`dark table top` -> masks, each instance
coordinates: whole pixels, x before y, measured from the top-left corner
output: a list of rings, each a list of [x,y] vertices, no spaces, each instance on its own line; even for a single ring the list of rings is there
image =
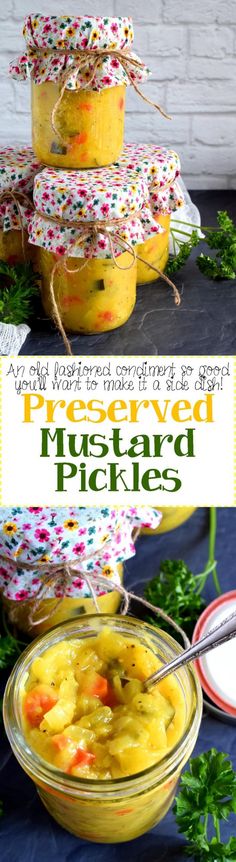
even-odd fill
[[[174,278],[182,297],[182,304],[178,309],[174,303],[171,289],[162,281],[139,287],[137,293],[137,302],[132,315],[125,325],[114,331],[94,336],[70,336],[73,355],[204,355],[236,354],[236,293],[235,282],[227,282],[215,283],[203,277],[194,263],[194,258],[200,253],[198,248],[183,271]],[[37,319],[21,351],[22,355],[65,355],[65,349],[60,335],[55,329],[54,325],[47,320]],[[232,218],[236,219],[236,198],[235,191],[207,191],[190,191],[193,200],[201,211],[202,225],[216,225],[216,211],[227,209]]]
[[[167,815],[163,822],[147,834],[132,842],[121,845],[107,845],[91,844],[76,838],[63,830],[49,816],[38,799],[32,783],[24,774],[12,755],[7,741],[1,734],[0,749],[0,796],[4,802],[4,815],[0,823],[0,862],[49,862],[101,862],[121,862],[129,862],[131,856],[137,862],[168,862],[173,859],[177,862],[184,862],[184,839],[178,834],[172,811]],[[196,574],[203,570],[207,557],[207,543],[208,511],[200,508],[185,525],[168,534],[141,537],[137,542],[137,556],[126,564],[125,584],[131,589],[141,594],[145,582],[156,573],[160,562],[164,558],[183,559]],[[217,545],[218,572],[223,592],[236,587],[235,552],[236,509],[219,509]],[[236,726],[215,719],[205,712],[194,754],[205,751],[213,746],[228,753],[236,770]],[[234,817],[222,827],[222,840],[226,841],[236,833]],[[208,602],[215,597],[213,584],[210,578],[205,593]]]

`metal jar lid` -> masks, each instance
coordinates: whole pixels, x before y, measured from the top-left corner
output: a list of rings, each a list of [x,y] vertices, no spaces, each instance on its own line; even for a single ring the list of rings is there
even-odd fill
[[[203,689],[209,699],[205,703],[206,708],[216,716],[223,719],[236,721],[236,638],[235,638],[220,646],[203,656],[194,663]],[[194,630],[193,637],[193,643],[205,635],[218,624],[225,619],[236,610],[236,589],[221,595],[206,608],[200,617]]]

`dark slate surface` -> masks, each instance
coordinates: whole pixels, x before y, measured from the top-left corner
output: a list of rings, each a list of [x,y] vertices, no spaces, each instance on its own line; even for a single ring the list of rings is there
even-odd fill
[[[4,815],[0,824],[0,857],[2,862],[65,862],[121,862],[130,862],[131,858],[138,862],[184,862],[184,841],[177,831],[173,815],[169,813],[161,824],[147,834],[132,842],[119,845],[106,845],[92,844],[82,841],[67,833],[51,819],[38,799],[32,783],[24,774],[11,754],[8,744],[2,735],[0,746],[0,796],[4,801]],[[138,540],[136,558],[126,564],[126,585],[133,590],[142,593],[144,582],[155,574],[161,558],[183,558],[196,574],[202,570],[207,558],[207,510],[199,509],[186,524],[169,534],[144,537]],[[221,509],[218,515],[218,528],[217,549],[218,571],[223,591],[236,588],[235,558],[236,509]],[[213,719],[206,714],[203,718],[195,754],[207,750],[213,746],[228,753],[236,770],[236,737],[235,726]],[[222,840],[226,840],[236,833],[235,817],[222,828]],[[206,590],[206,597],[209,602],[215,597],[213,585],[210,580]]]
[[[162,282],[158,282],[138,288],[136,307],[129,321],[122,327],[112,332],[93,336],[71,336],[71,344],[74,355],[158,355],[206,354],[215,355],[236,353],[236,282],[223,282],[215,284],[203,277],[194,263],[194,257],[186,266],[183,272],[175,277],[175,282],[182,296],[182,304],[178,309],[174,304],[171,289]],[[64,355],[65,349],[61,338],[49,321],[38,319],[21,350],[22,355]],[[217,209],[227,209],[232,217],[236,218],[236,196],[234,191],[195,191],[190,194],[201,212],[202,224],[215,225]],[[195,256],[199,253],[197,249]]]

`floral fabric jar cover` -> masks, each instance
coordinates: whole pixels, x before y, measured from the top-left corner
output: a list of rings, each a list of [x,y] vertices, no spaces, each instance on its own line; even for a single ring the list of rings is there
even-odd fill
[[[14,147],[0,148],[0,195],[5,192],[22,193],[23,195],[32,196],[34,179],[35,175],[41,170],[41,166],[35,158],[33,151],[29,146],[22,146],[20,147]],[[0,203],[0,227],[4,232],[21,229],[21,221],[18,207],[10,197]],[[19,205],[22,217],[23,227],[28,228],[29,219],[32,214],[32,210],[27,207],[22,201]]]
[[[109,236],[98,233],[96,239],[91,235],[76,246],[76,241],[80,239],[88,222],[104,222],[104,227],[112,220],[117,220],[115,224],[110,226],[109,231],[115,256],[119,256],[124,249],[116,238],[117,234],[121,235],[123,240],[133,247],[149,238],[154,234],[162,232],[162,228],[154,220],[147,198],[148,194],[146,185],[142,177],[126,168],[114,169],[107,168],[84,170],[59,170],[52,168],[46,168],[35,178],[34,191],[35,212],[30,225],[30,243],[62,256],[68,255],[71,246],[72,257],[95,258],[112,258]],[[73,220],[73,228],[69,226]],[[78,228],[74,223],[78,221]]]
[[[78,561],[78,577],[76,574],[64,594],[70,598],[89,597],[89,590],[82,577],[83,572],[92,574],[96,573],[107,577],[119,584],[118,565],[135,554],[135,548],[131,533],[135,527],[157,528],[162,516],[158,511],[147,507],[118,509],[102,508],[74,508],[62,507],[55,509],[46,507],[4,508],[0,508],[0,589],[6,598],[18,602],[28,600],[37,594],[40,584],[40,564],[71,562]],[[47,590],[47,598],[61,597],[60,582],[56,586]],[[35,569],[31,570],[24,569],[24,563],[35,564]],[[96,590],[97,595],[103,595],[99,586]]]
[[[181,169],[180,160],[178,154],[174,151],[165,147],[159,147],[154,144],[137,144],[129,143],[125,145],[119,161],[114,165],[114,169],[121,168],[126,168],[144,177],[148,187],[151,209],[153,214],[163,213],[170,214],[180,208],[184,202],[184,197],[178,181]]]
[[[91,76],[94,69],[94,60],[91,53],[99,49],[117,50],[124,52],[131,49],[134,37],[132,19],[128,17],[100,17],[84,16],[80,17],[66,16],[45,16],[38,14],[31,14],[25,20],[23,34],[26,41],[27,49],[24,54],[10,64],[10,73],[12,77],[24,80],[28,77],[38,84],[48,81],[58,82],[71,69],[71,73],[68,77],[66,85],[68,89],[76,90],[78,86],[83,89],[90,89],[97,91],[123,84],[128,86],[131,82],[119,59],[114,56],[103,56],[91,81]],[[150,75],[149,70],[132,51],[132,57],[139,61],[140,66],[130,66],[130,77],[137,83],[145,81]],[[75,67],[75,57],[73,51],[88,51],[87,63],[78,71]]]

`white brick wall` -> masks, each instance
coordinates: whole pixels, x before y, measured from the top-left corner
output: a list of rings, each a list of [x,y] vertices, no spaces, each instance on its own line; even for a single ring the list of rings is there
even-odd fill
[[[144,92],[171,112],[172,122],[166,121],[129,89],[127,101],[126,140],[149,141],[175,146],[181,157],[183,174],[190,188],[236,188],[235,170],[236,160],[236,126],[235,111],[236,87],[236,0],[145,0],[87,0],[84,5],[76,0],[58,0],[42,0],[37,6],[42,13],[60,14],[68,12],[74,14],[132,15],[135,27],[135,46],[153,71],[153,77],[144,88]],[[21,36],[22,22],[24,15],[34,10],[36,5],[31,0],[0,0],[0,104],[2,120],[0,131],[1,144],[30,140],[30,109],[29,84],[13,82],[7,77],[8,62],[20,52],[24,44]]]

